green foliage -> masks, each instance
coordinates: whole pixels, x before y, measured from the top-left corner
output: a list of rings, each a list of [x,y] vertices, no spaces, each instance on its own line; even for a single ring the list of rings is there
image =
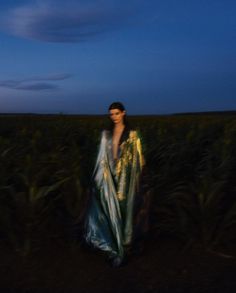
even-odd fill
[[[99,142],[101,130],[105,125],[106,119],[102,116],[35,116],[0,116],[0,236],[25,255],[38,247],[43,238],[58,235],[65,238],[71,226],[75,227],[81,223]],[[143,150],[147,165],[149,187],[153,192],[151,214],[151,232],[156,233],[167,233],[182,239],[186,245],[199,244],[208,249],[223,245],[228,242],[236,240],[236,199],[235,194],[236,188],[234,176],[236,172],[236,120],[234,116],[220,115],[188,115],[190,116],[128,117],[131,125],[138,128],[142,136]]]

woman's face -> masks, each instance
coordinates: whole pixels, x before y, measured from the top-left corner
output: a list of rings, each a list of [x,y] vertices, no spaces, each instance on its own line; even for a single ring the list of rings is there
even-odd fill
[[[110,111],[109,109],[109,114],[110,118],[114,124],[116,124],[123,123],[125,114],[126,114],[126,111],[122,111],[118,109],[111,109]]]

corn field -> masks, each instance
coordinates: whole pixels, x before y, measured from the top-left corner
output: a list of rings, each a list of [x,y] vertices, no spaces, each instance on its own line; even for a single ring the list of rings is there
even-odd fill
[[[30,115],[1,115],[0,120],[0,240],[22,255],[28,255],[33,251],[39,249],[43,242],[58,237],[69,243],[79,241],[80,223],[90,183],[90,179],[96,157],[101,130],[108,123],[108,118],[103,116]],[[198,114],[200,115],[130,116],[128,120],[132,126],[139,128],[142,135],[144,154],[147,166],[147,184],[151,192],[150,225],[150,233],[157,235],[170,235],[183,241],[183,246],[199,245],[205,249],[213,250],[236,241],[236,185],[235,181],[236,171],[236,116],[227,114]]]

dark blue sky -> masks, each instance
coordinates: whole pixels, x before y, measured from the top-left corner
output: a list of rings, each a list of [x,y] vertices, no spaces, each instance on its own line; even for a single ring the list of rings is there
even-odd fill
[[[129,114],[163,114],[181,112],[190,112],[224,110],[236,110],[236,1],[230,0],[158,0],[31,0],[27,1],[1,0],[0,8],[0,112],[14,112],[100,114],[106,113],[108,105],[114,101],[123,101]]]

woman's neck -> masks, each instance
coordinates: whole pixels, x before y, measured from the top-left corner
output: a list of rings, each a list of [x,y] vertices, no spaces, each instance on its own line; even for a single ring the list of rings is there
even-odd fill
[[[116,124],[114,126],[114,130],[120,130],[125,128],[125,124],[121,123]]]

